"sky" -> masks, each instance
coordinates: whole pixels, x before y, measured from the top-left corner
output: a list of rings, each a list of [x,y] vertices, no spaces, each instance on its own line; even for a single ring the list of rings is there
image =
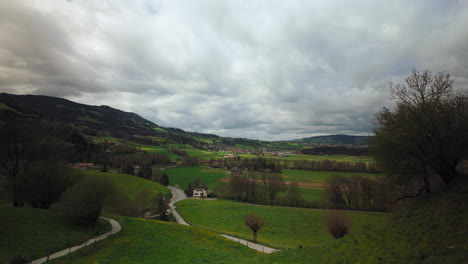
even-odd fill
[[[91,105],[105,105],[135,113],[162,126],[223,136],[270,140],[285,140],[330,134],[371,135],[373,126],[373,116],[382,108],[394,105],[389,93],[390,83],[402,83],[412,70],[448,71],[455,80],[455,88],[468,89],[468,1],[440,0],[344,1],[214,0],[111,0],[2,0],[0,4],[0,92],[56,96]]]

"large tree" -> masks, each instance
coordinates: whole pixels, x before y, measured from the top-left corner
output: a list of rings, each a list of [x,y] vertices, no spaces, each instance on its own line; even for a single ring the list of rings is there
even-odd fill
[[[396,100],[396,106],[393,111],[386,108],[376,114],[375,137],[371,143],[371,152],[380,166],[392,179],[401,184],[422,183],[422,191],[431,192],[433,179],[438,178],[445,184],[449,183],[456,175],[456,168],[460,161],[467,155],[468,125],[468,105],[467,94],[455,93],[452,87],[454,82],[447,73],[441,72],[433,75],[428,70],[421,72],[413,70],[412,74],[405,79],[405,84],[390,85],[392,98]]]

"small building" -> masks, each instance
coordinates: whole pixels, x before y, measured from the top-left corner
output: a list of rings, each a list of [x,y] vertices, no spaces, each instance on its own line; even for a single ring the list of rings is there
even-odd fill
[[[207,197],[207,193],[208,187],[206,185],[200,184],[193,189],[193,195],[191,196],[196,197],[203,198]]]

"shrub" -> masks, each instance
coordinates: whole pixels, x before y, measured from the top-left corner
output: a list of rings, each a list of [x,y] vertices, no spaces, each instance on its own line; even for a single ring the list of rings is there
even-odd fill
[[[339,212],[331,212],[324,216],[324,218],[326,227],[329,232],[334,238],[338,239],[343,237],[349,233],[351,225],[351,220],[348,216],[343,213]]]
[[[115,192],[115,187],[112,181],[106,178],[85,177],[75,185],[64,193],[61,200],[61,205],[60,209],[63,215],[64,215],[72,221],[81,226],[90,226],[95,224],[104,206],[109,203]]]

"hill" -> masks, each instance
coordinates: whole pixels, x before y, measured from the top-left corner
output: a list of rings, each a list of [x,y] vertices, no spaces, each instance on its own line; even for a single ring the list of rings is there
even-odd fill
[[[206,149],[214,147],[221,149],[225,146],[230,146],[240,148],[302,149],[304,144],[353,145],[362,145],[367,144],[367,137],[363,136],[336,135],[313,137],[290,141],[267,141],[242,138],[221,137],[216,135],[193,132],[188,132],[178,128],[162,127],[134,113],[126,112],[107,106],[95,106],[77,103],[66,99],[40,95],[19,95],[0,93],[0,123],[10,120],[41,119],[69,124],[86,129],[88,134],[95,135],[103,131],[118,138],[130,138],[135,135],[142,136],[150,136],[169,141],[191,145],[201,149]]]
[[[0,101],[3,105],[5,110],[9,110],[15,114],[9,113],[10,118],[17,117],[44,118],[68,123],[100,130],[105,130],[109,131],[120,130],[128,133],[141,134],[146,134],[150,133],[158,126],[134,113],[126,112],[112,108],[108,106],[91,106],[70,101],[66,99],[54,97],[38,95],[16,95],[0,93]],[[7,118],[9,117],[5,113],[0,117]]]

